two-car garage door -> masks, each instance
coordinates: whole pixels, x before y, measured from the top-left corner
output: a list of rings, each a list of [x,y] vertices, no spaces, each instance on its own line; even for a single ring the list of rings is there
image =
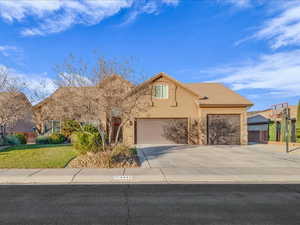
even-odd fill
[[[179,141],[181,143],[176,143],[166,135],[165,131],[167,126],[174,123],[175,122],[179,122],[180,124],[184,123],[187,127],[187,119],[171,119],[165,118],[163,119],[137,119],[136,124],[136,143],[139,144],[187,144],[187,138]]]

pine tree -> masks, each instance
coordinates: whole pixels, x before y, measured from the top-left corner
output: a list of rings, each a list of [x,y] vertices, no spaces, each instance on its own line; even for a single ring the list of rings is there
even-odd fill
[[[300,142],[300,101],[299,99],[297,114],[296,129],[296,134],[297,142]]]

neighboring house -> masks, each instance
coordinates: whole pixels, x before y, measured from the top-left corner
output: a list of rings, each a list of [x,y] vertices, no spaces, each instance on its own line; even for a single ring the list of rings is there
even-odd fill
[[[33,129],[35,125],[33,119],[32,105],[25,95],[23,93],[19,93],[13,94],[6,92],[1,92],[0,95],[0,105],[1,109],[0,110],[1,116],[5,116],[6,112],[7,113],[11,114],[10,117],[16,117],[9,120],[14,120],[13,122],[6,124],[0,128],[0,133],[12,134],[15,133],[25,133],[32,137],[33,132]],[[11,111],[15,111],[16,112],[12,113],[11,112]],[[4,108],[6,107],[12,107],[10,108]]]
[[[245,98],[221,84],[215,83],[183,83],[176,80],[164,73],[160,73],[137,87],[145,86],[150,87],[152,91],[151,95],[145,96],[144,101],[150,102],[150,107],[134,116],[134,120],[127,123],[122,131],[124,144],[174,144],[174,142],[165,136],[165,126],[177,121],[186,126],[186,137],[181,140],[182,144],[248,144],[247,127],[247,110],[253,104]],[[43,134],[46,130],[46,124],[50,124],[50,130],[55,130],[59,131],[59,125],[63,118],[49,115],[46,119],[42,119],[44,112],[51,108],[55,108],[51,99],[55,95],[65,99],[64,91],[59,89],[50,97],[34,107],[35,113],[37,120],[37,125]],[[128,88],[134,88],[128,81],[123,81],[123,85],[128,85]],[[202,131],[199,136],[193,135],[196,130]],[[91,120],[97,116],[97,111],[94,115],[89,116]],[[216,126],[216,121],[222,121],[221,126]],[[88,86],[90,93],[96,90]],[[67,112],[67,107],[58,109]],[[83,120],[82,115],[78,115],[78,120]],[[99,95],[100,100],[103,93],[93,93]],[[101,109],[98,110],[98,118],[101,113]],[[105,119],[105,115],[101,115],[100,118]],[[121,118],[116,118],[118,123]],[[73,100],[69,95],[69,101]],[[78,88],[77,92],[82,91]]]
[[[97,87],[93,86],[87,87],[63,87],[59,88],[50,96],[33,107],[34,117],[38,134],[47,134],[61,131],[62,123],[65,120],[71,119],[76,120],[83,124],[89,124],[98,125],[99,120],[105,123],[106,117],[99,104],[94,104],[92,108],[89,106],[93,103],[85,100],[88,99],[96,100],[100,102],[103,95],[103,89],[99,88],[102,85],[106,85],[106,83],[110,81],[110,85],[112,84],[130,90],[135,86],[118,75],[113,75],[99,83]],[[116,117],[114,122],[115,126],[118,126],[120,118]],[[78,106],[78,110],[74,109],[74,105]],[[71,105],[71,107],[67,106]]]
[[[255,115],[249,118],[248,119],[248,142],[253,143],[266,143],[268,142],[269,130],[269,124],[270,120],[261,115]]]
[[[272,118],[272,109],[266,109],[266,110],[250,112],[248,114],[248,132],[249,142],[260,143],[266,143],[269,141],[283,141],[283,134],[281,118]],[[291,119],[289,127],[290,133],[290,138],[291,142],[296,142],[296,124],[297,110],[297,106],[289,106],[290,117]]]

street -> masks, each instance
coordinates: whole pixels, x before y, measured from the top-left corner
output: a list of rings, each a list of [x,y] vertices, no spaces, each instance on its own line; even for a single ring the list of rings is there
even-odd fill
[[[243,225],[264,225],[299,224],[300,218],[300,185],[242,184],[197,184],[159,185],[150,184],[146,185],[0,185],[0,225],[7,225],[107,225],[132,224],[139,225],[178,224]]]

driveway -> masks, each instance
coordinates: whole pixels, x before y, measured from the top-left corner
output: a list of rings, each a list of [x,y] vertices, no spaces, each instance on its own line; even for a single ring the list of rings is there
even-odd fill
[[[139,153],[143,167],[160,168],[236,168],[277,168],[281,170],[284,168],[300,168],[300,149],[294,151],[289,154],[285,153],[285,147],[281,145],[262,145],[237,146],[202,146],[180,145],[169,145],[161,146],[147,145],[139,146]]]

